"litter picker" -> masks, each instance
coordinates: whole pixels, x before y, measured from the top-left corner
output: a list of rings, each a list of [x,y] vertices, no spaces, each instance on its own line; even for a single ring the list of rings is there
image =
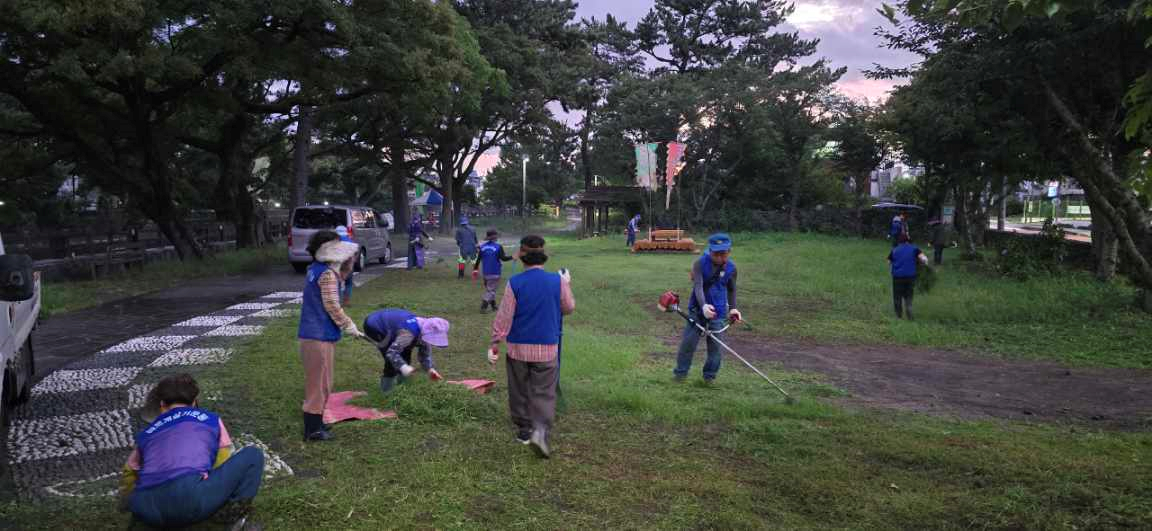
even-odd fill
[[[785,398],[787,403],[794,403],[795,399],[779,385],[754,366],[738,353],[716,336],[716,332],[722,332],[728,328],[727,325],[724,329],[714,332],[709,330],[680,308],[679,303],[679,295],[672,291],[668,291],[661,295],[658,305],[659,311],[668,313],[673,312],[677,313],[691,325],[699,329],[705,337],[715,342],[778,390]]]

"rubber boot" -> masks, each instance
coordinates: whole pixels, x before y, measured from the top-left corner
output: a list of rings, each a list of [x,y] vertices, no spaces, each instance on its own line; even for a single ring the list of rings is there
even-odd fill
[[[332,435],[324,429],[323,416],[318,414],[314,414],[304,413],[304,439],[309,442],[318,441],[326,441],[331,439]]]

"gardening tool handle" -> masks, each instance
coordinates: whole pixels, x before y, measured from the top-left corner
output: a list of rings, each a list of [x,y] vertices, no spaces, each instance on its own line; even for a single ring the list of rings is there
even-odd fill
[[[686,313],[678,306],[678,305],[671,308],[685,319],[691,324],[695,326],[708,338],[714,341],[728,352],[737,358],[745,365],[772,385],[789,400],[793,398],[783,388],[741,356],[714,334],[727,330],[728,326],[721,330],[715,331],[709,330]]]

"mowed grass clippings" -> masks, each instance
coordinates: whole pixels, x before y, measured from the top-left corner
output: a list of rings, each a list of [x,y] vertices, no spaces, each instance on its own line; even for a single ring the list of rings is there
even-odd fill
[[[621,238],[586,241],[550,237],[551,268],[571,269],[578,310],[565,321],[562,385],[566,406],[554,431],[554,459],[542,462],[515,441],[506,414],[503,364],[491,368],[484,358],[492,315],[477,313],[481,287],[470,280],[458,281],[447,262],[423,271],[395,271],[356,291],[350,312],[358,321],[376,308],[399,306],[452,321],[452,346],[433,353],[447,379],[490,378],[499,382],[493,394],[477,396],[462,388],[416,378],[384,398],[377,389],[381,358],[368,343],[343,340],[337,347],[335,389],[369,391],[357,404],[397,410],[399,419],[337,425],[330,444],[304,444],[301,440],[302,379],[292,318],[279,320],[240,350],[228,367],[196,370],[223,398],[214,405],[234,432],[255,432],[291,463],[298,475],[268,484],[258,501],[260,519],[271,529],[431,529],[714,528],[718,529],[1073,528],[1152,527],[1152,437],[1145,433],[1096,432],[1077,426],[958,421],[880,410],[846,411],[819,399],[839,392],[814,376],[764,368],[800,400],[789,406],[758,377],[728,358],[715,386],[700,383],[701,350],[688,382],[672,383],[673,347],[666,342],[682,329],[680,319],[651,309],[660,293],[673,287],[687,297],[690,256],[627,254]],[[889,318],[886,249],[881,243],[815,236],[736,236],[742,307],[756,334],[820,340],[882,343],[972,347],[993,355],[1052,358],[1094,365],[1144,366],[1130,342],[1147,341],[1148,320],[1109,300],[1109,293],[1123,298],[1124,290],[1062,278],[1033,284],[985,278],[946,266],[932,295],[917,299],[918,321],[910,323]],[[11,505],[7,510],[22,527],[122,527],[126,520],[107,505],[65,501],[46,505]],[[1074,307],[1093,308],[1103,320],[1082,337],[1072,333],[1039,345],[1026,329],[1077,312]],[[997,326],[994,313],[1028,309],[1027,296],[1048,309],[1031,319],[1007,317]],[[1129,323],[1134,339],[1105,337],[1101,331]],[[1065,300],[1061,292],[1082,289],[1083,301]],[[1010,331],[986,332],[994,325]]]

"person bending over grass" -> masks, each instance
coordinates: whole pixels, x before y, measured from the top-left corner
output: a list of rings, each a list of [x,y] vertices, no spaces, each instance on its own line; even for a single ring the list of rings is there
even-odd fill
[[[429,347],[447,348],[448,344],[449,321],[438,317],[419,317],[406,310],[400,309],[384,309],[372,313],[364,321],[364,334],[375,342],[384,359],[385,364],[380,383],[382,393],[388,393],[396,384],[401,383],[416,370],[411,366],[413,350],[416,350],[421,366],[425,369],[432,380],[442,380],[441,376],[434,367]]]

